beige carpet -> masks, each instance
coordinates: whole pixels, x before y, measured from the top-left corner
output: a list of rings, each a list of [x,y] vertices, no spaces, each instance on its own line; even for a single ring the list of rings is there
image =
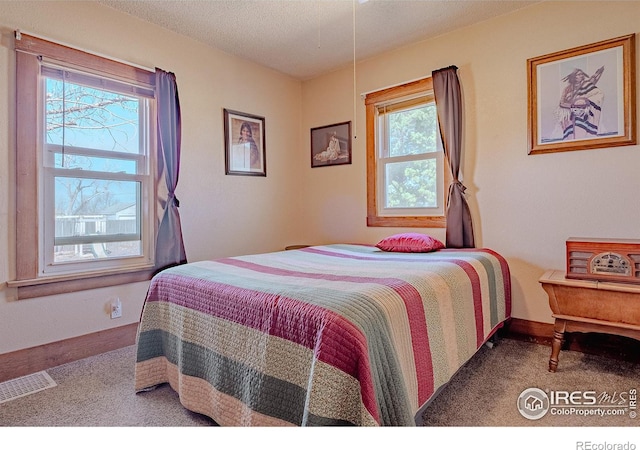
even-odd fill
[[[556,391],[592,391],[618,400],[627,395],[631,389],[640,389],[640,364],[620,361],[568,351],[561,352],[558,373],[547,372],[549,347],[502,338],[494,348],[483,347],[459,372],[431,403],[424,413],[425,425],[433,427],[627,427],[640,425],[640,418],[630,418],[629,410],[622,416],[553,415],[549,412],[539,420],[530,420],[520,414],[517,407],[518,398],[524,390],[534,387],[546,392]],[[210,419],[190,412],[182,407],[176,394],[167,385],[145,393],[135,394],[133,388],[135,348],[132,346],[54,368],[47,371],[59,386],[0,404],[0,426],[12,427],[186,427],[215,425]]]
[[[565,351],[560,352],[558,371],[554,373],[547,372],[550,347],[508,339],[501,339],[493,349],[483,347],[456,375],[432,402],[424,415],[426,425],[440,426],[527,427],[617,427],[640,426],[640,419],[629,408],[629,392],[634,389],[640,392],[640,364],[577,352]],[[538,388],[547,394],[561,396],[556,408],[550,407],[546,415],[536,420],[525,418],[519,411],[517,405],[520,394],[531,388]],[[592,403],[591,397],[596,397],[595,405],[579,405]],[[620,412],[624,415],[607,415]],[[584,395],[586,391],[595,393]],[[573,393],[573,403],[569,395]]]

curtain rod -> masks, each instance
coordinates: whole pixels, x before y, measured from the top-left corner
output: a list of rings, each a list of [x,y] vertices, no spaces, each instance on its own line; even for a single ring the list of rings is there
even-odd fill
[[[439,72],[450,69],[458,70],[458,67],[454,65],[453,65],[446,67],[433,71],[435,74],[435,72]]]
[[[32,36],[36,38],[44,40],[60,45],[64,46],[96,56],[114,61],[120,63],[135,67],[139,69],[154,73],[157,69],[147,67],[134,63],[124,60],[105,55],[92,51],[87,50],[67,43],[56,40],[51,39],[45,36],[40,35],[27,31],[16,29],[15,32],[15,39],[19,41],[22,37],[22,33]]]

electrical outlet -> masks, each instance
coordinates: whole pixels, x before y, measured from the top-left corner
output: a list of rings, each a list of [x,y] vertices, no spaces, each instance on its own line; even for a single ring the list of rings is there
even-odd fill
[[[111,319],[120,318],[122,315],[122,305],[120,299],[116,297],[116,298],[112,299],[111,302]]]

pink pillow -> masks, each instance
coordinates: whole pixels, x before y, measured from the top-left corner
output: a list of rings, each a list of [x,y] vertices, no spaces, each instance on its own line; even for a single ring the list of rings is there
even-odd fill
[[[428,235],[417,233],[401,233],[384,238],[376,244],[376,247],[384,251],[395,252],[429,252],[441,249],[445,247],[442,242]]]

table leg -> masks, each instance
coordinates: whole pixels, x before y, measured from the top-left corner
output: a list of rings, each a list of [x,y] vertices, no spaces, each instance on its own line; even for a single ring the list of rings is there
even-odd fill
[[[560,319],[556,319],[554,329],[554,333],[552,343],[552,350],[551,355],[549,361],[549,372],[556,372],[559,361],[559,355],[561,348],[562,343],[564,336],[566,326],[566,322]]]

